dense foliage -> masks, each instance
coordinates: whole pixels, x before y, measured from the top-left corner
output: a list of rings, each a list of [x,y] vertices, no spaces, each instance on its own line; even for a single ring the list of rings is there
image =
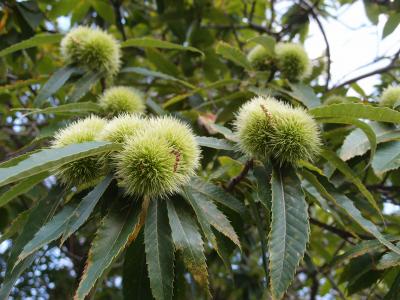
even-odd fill
[[[95,0],[52,0],[18,1],[7,0],[0,3],[0,279],[0,299],[44,298],[65,299],[298,299],[398,299],[400,292],[400,253],[399,216],[384,208],[400,205],[400,89],[396,86],[400,73],[400,49],[391,57],[387,66],[338,84],[331,82],[331,60],[329,43],[321,19],[334,17],[331,12],[356,1],[288,1],[284,9],[276,10],[277,1],[157,0],[153,1]],[[399,24],[400,2],[364,0],[364,8],[372,26],[377,26],[380,14],[388,17],[381,37],[389,36]],[[320,59],[311,60],[302,45],[307,38],[310,22],[317,22],[327,51]],[[360,79],[379,74],[373,94],[367,94],[357,83]]]

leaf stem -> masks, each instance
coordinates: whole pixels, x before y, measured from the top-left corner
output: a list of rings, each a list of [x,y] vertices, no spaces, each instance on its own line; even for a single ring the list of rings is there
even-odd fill
[[[129,238],[128,245],[134,241],[138,235],[145,222],[147,215],[149,204],[151,200],[151,198],[147,196],[144,196],[143,199],[142,206],[142,210],[140,213],[138,222]]]

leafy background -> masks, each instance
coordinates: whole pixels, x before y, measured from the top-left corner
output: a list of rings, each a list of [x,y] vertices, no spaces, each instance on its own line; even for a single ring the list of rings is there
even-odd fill
[[[280,15],[275,10],[276,1],[120,1],[116,0],[50,1],[3,1],[0,5],[0,160],[4,161],[47,146],[55,131],[78,117],[97,112],[96,98],[108,83],[101,80],[101,74],[77,72],[66,67],[59,54],[60,33],[57,24],[62,16],[70,17],[71,25],[95,24],[111,33],[123,43],[123,67],[114,84],[134,86],[146,92],[148,114],[160,115],[170,113],[191,123],[203,146],[203,156],[199,179],[184,191],[185,198],[151,202],[144,228],[129,248],[118,247],[125,242],[112,234],[97,235],[90,254],[105,271],[96,282],[96,294],[93,290],[88,297],[99,299],[149,299],[152,293],[158,299],[172,298],[171,291],[148,281],[148,271],[174,284],[173,297],[179,299],[202,299],[208,297],[208,287],[214,299],[255,299],[283,294],[287,280],[283,279],[270,288],[269,281],[279,270],[279,262],[286,261],[284,274],[290,277],[297,263],[295,253],[288,252],[285,257],[279,257],[274,250],[284,237],[296,235],[292,230],[275,232],[270,210],[281,212],[278,194],[282,191],[289,196],[283,204],[304,212],[288,222],[303,230],[298,247],[304,247],[309,235],[306,251],[285,297],[289,299],[397,299],[400,287],[400,252],[395,245],[398,240],[398,216],[382,210],[385,203],[398,204],[400,200],[399,160],[400,154],[399,112],[376,106],[377,96],[388,85],[398,83],[400,50],[390,57],[387,65],[338,84],[330,81],[330,52],[313,62],[313,74],[301,83],[289,83],[276,72],[259,72],[251,67],[245,55],[258,42],[272,52],[277,41],[307,41],[310,22],[332,17],[329,11],[358,1],[291,1]],[[65,193],[47,171],[31,166],[12,180],[10,170],[1,173],[0,182],[13,184],[0,187],[0,239],[8,245],[0,256],[0,281],[6,277],[6,266],[17,262],[11,292],[13,298],[33,298],[68,299],[73,297],[84,270],[90,247],[98,228],[115,229],[123,223],[132,232],[139,217],[136,207],[127,210],[109,206],[115,192],[107,178],[92,191],[87,189]],[[270,94],[296,105],[304,105],[321,124],[323,141],[326,147],[318,161],[313,165],[305,163],[296,171],[301,182],[291,169],[274,170],[258,161],[251,163],[231,148],[234,141],[230,130],[235,111],[255,94]],[[398,1],[366,1],[362,2],[371,24],[377,25],[380,14],[387,17],[382,36],[389,36],[400,22]],[[69,223],[51,233],[46,232],[32,244],[27,244],[56,213],[60,220]],[[93,205],[100,201],[90,218],[74,220],[62,218],[68,211]],[[172,239],[164,241],[162,252],[156,257],[152,249],[142,246],[146,236],[156,240],[172,233]],[[331,95],[354,95],[354,90],[358,96],[347,97],[357,103],[326,106],[322,103]],[[358,84],[359,80],[372,75],[380,75],[373,92],[368,95]],[[110,267],[104,252],[114,243],[117,256]],[[191,242],[173,235],[181,223]],[[164,270],[157,270],[157,260],[169,263],[175,254],[175,265],[163,265]],[[102,151],[111,145],[97,145],[88,151]],[[18,256],[27,245],[31,247],[24,258]],[[68,150],[84,156],[80,146]],[[146,269],[146,255],[154,258]],[[189,255],[198,265],[190,267]],[[241,249],[234,243],[237,234]],[[63,199],[73,199],[65,206]],[[61,247],[59,240],[67,239]],[[105,215],[108,222],[100,222]],[[189,254],[184,250],[193,247]]]

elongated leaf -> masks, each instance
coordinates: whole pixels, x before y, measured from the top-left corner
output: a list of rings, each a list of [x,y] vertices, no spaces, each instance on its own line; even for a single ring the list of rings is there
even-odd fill
[[[370,221],[363,217],[361,213],[358,209],[348,197],[340,193],[336,192],[334,186],[325,178],[321,176],[316,177],[316,176],[307,171],[303,171],[302,174],[310,183],[316,187],[321,196],[330,201],[345,211],[347,215],[353,219],[359,226],[372,235],[388,248],[393,251],[400,254],[400,249],[393,244],[389,241],[381,234],[376,226]]]
[[[198,53],[204,56],[204,53],[198,49],[193,47],[188,46],[184,46],[176,44],[166,41],[156,39],[148,37],[143,37],[145,38],[135,38],[129,39],[125,41],[121,44],[121,47],[130,47],[151,48],[157,48],[168,49],[185,51],[189,51]]]
[[[384,300],[398,300],[398,298],[400,287],[400,271],[399,271],[393,282],[391,287],[389,291],[385,296],[383,299]]]
[[[244,68],[249,70],[253,68],[252,67],[250,63],[247,59],[246,57],[239,49],[232,46],[224,42],[220,41],[217,45],[216,49],[216,53],[219,54],[225,58]]]
[[[259,202],[266,208],[267,212],[269,212],[270,214],[272,202],[271,185],[271,176],[272,172],[271,168],[268,168],[268,169],[263,166],[256,165],[253,169],[253,173],[257,181],[257,185],[256,190]]]
[[[368,145],[371,150],[369,164],[372,163],[373,158],[376,152],[377,144],[377,139],[376,135],[374,131],[370,125],[364,122],[357,119],[351,118],[327,118],[325,119],[320,119],[320,121],[324,123],[345,124],[351,124],[357,126],[363,135],[363,138],[367,137],[366,138],[369,143]],[[353,149],[354,145],[354,139],[350,142],[352,143],[352,148],[350,149]]]
[[[134,73],[146,76],[163,79],[166,80],[180,83],[181,84],[192,89],[195,89],[196,87],[189,83],[185,81],[163,73],[157,71],[153,71],[145,68],[139,67],[128,67],[121,70],[121,73]]]
[[[201,194],[217,203],[221,204],[238,213],[242,215],[245,213],[245,207],[242,202],[241,202],[230,194],[225,191],[220,187],[213,184],[207,182],[198,177],[196,177],[191,180],[190,187],[198,193]]]
[[[159,71],[160,72],[170,75],[177,78],[180,76],[181,72],[178,67],[179,66],[175,65],[173,61],[162,52],[158,49],[154,48],[147,48],[145,52],[147,58],[150,63],[154,65],[155,69]]]
[[[301,102],[307,107],[309,108],[313,108],[321,105],[321,101],[315,94],[312,88],[308,86],[301,83],[291,83],[289,84],[293,92],[290,93],[293,97],[297,99]]]
[[[373,105],[358,103],[347,103],[343,104],[334,104],[327,106],[323,106],[314,108],[309,111],[313,116],[317,118],[336,117],[340,117],[344,116],[349,117],[363,119],[367,119],[375,121],[385,122],[392,123],[400,123],[400,112],[394,110],[389,108],[372,106]]]
[[[13,45],[0,51],[0,57],[2,57],[8,54],[21,50],[38,46],[44,44],[58,43],[62,38],[64,36],[61,34],[38,34],[38,35]]]
[[[123,270],[123,293],[124,299],[137,300],[152,300],[154,299],[151,293],[150,282],[148,276],[144,243],[143,231],[142,230],[136,239],[128,248],[125,255]]]
[[[54,73],[49,79],[43,86],[40,90],[37,96],[34,101],[34,106],[36,107],[40,107],[44,102],[46,100],[52,95],[60,89],[68,80],[71,76],[76,70],[76,68],[71,66],[65,66]]]
[[[49,176],[49,172],[44,172],[31,177],[18,183],[12,187],[0,196],[0,207],[4,206],[6,204],[10,201],[19,196],[22,195],[30,190],[36,185],[42,181],[47,177]]]
[[[26,222],[31,211],[30,209],[27,210],[19,214],[12,222],[2,233],[1,237],[0,238],[0,244],[4,241],[10,238],[22,230]]]
[[[190,198],[190,203],[194,209],[198,218],[205,218],[206,223],[210,224],[219,231],[227,237],[240,248],[240,243],[235,231],[227,218],[217,207],[214,203],[212,199],[208,197],[208,194],[204,194],[201,190],[199,191],[189,184],[186,188],[186,191],[192,195]]]
[[[226,150],[234,150],[234,146],[227,141],[223,139],[220,139],[212,137],[198,136],[196,139],[197,143],[201,146],[215,149]]]
[[[388,19],[387,20],[383,29],[382,35],[382,39],[383,39],[392,33],[397,27],[400,23],[400,13],[392,13],[394,14],[390,14]]]
[[[70,103],[57,106],[53,107],[49,107],[42,109],[35,109],[29,110],[29,114],[34,114],[38,113],[43,114],[48,114],[63,115],[70,116],[83,115],[91,113],[98,113],[101,111],[101,107],[96,103],[92,102],[80,102],[76,103]]]
[[[0,171],[0,186],[2,186],[22,179],[27,178],[46,171],[51,170],[58,166],[86,157],[98,154],[105,152],[118,150],[122,146],[106,142],[94,142],[85,142],[85,143],[69,145],[61,148],[45,149],[25,156],[23,161],[15,160],[10,167],[5,167],[1,166]]]
[[[211,123],[211,122],[207,125],[211,128],[217,132],[223,135],[227,140],[235,142],[238,142],[238,138],[235,135],[230,129],[223,126],[219,124]]]
[[[0,293],[0,298],[1,300],[5,300],[9,299],[9,296],[13,287],[24,271],[33,263],[35,259],[35,255],[33,254],[27,258],[10,271],[7,270],[7,273],[4,281],[1,286]]]
[[[385,253],[379,260],[376,266],[377,269],[380,270],[386,269],[392,267],[400,265],[400,255],[396,253],[392,252],[387,252],[389,253]]]
[[[227,249],[224,244],[222,239],[217,237],[218,231],[214,233],[212,229],[212,226],[208,219],[203,210],[194,198],[195,197],[187,187],[181,192],[181,196],[186,199],[186,201],[190,204],[194,211],[196,215],[197,219],[204,234],[207,239],[211,244],[216,251],[223,262],[226,268],[231,272],[231,266]],[[220,236],[224,236],[221,233]]]
[[[300,182],[295,173],[290,170],[284,178],[281,170],[274,170],[272,174],[271,186],[272,188],[272,217],[270,237],[269,242],[270,264],[271,292],[274,299],[281,299],[293,279],[296,269],[305,253],[307,243],[309,239],[309,225],[307,209],[307,204],[301,190]]]
[[[25,269],[29,267],[35,258],[34,254],[30,256],[16,266],[14,264],[24,245],[33,237],[43,224],[49,220],[53,215],[58,205],[63,201],[62,193],[59,189],[54,189],[49,192],[48,196],[39,200],[35,207],[32,208],[20,233],[14,243],[7,264],[7,269],[3,283],[0,290],[0,299],[8,299],[9,294],[13,286]]]
[[[383,219],[380,208],[377,204],[375,199],[373,196],[365,186],[360,179],[347,164],[340,159],[335,153],[325,148],[321,153],[321,154],[326,160],[340,171],[350,182],[354,184],[378,213],[381,217]]]
[[[35,151],[25,153],[19,156],[14,157],[1,163],[0,164],[0,169],[5,168],[11,167],[16,165],[20,162],[26,159],[33,154],[38,152],[41,150],[33,150]]]
[[[379,147],[372,163],[372,167],[377,175],[381,175],[386,172],[392,170],[396,169],[400,167],[400,141],[392,141],[394,142],[385,143]]]
[[[365,132],[361,129],[356,129],[349,134],[344,141],[339,154],[340,158],[345,161],[350,159],[356,156],[359,156],[364,154],[371,149],[371,143],[367,137]],[[376,137],[376,142],[377,144],[394,140],[400,140],[400,130],[397,129],[382,123],[371,122],[369,125],[374,132]]]
[[[247,39],[247,43],[253,42],[261,45],[268,51],[270,55],[273,55],[275,51],[275,47],[276,41],[273,37],[266,35],[262,35],[264,36],[257,36],[248,40]]]
[[[85,197],[78,203],[71,204],[66,206],[38,231],[31,241],[27,243],[20,254],[17,262],[25,258],[45,245],[58,238],[62,237],[61,243],[63,243],[68,237],[82,226],[89,216],[111,182],[113,177],[109,175],[99,184]]]
[[[146,258],[152,293],[156,300],[168,300],[172,299],[173,291],[174,267],[174,249],[171,235],[171,231],[168,222],[168,218],[165,203],[162,199],[152,199],[149,208],[144,230],[144,235]]]
[[[185,198],[192,207],[196,215],[197,219],[204,234],[208,240],[219,254],[217,241],[215,235],[212,230],[211,225],[208,221],[208,220],[203,211],[194,198],[194,196],[191,192],[191,190],[186,187],[185,187],[181,193],[182,197]],[[222,259],[224,258],[220,255]]]
[[[204,86],[202,86],[192,90],[189,92],[175,96],[169,99],[163,103],[163,108],[166,108],[170,106],[180,102],[188,97],[193,95],[196,93],[203,91],[207,91],[210,89],[214,89],[222,87],[224,87],[229,84],[231,84],[237,82],[237,80],[231,79],[223,79]],[[197,106],[197,108],[211,104],[216,103],[220,101],[220,99],[216,100],[207,102]]]
[[[172,201],[168,198],[167,203],[169,222],[171,228],[173,241],[175,246],[175,249],[181,251],[184,263],[187,268],[191,273],[198,284],[204,288],[209,295],[209,289],[208,274],[206,260],[204,253],[203,241],[195,220],[189,212],[177,202]]]
[[[89,71],[91,72],[86,73],[83,77],[79,79],[77,83],[75,84],[73,92],[68,96],[67,102],[75,102],[82,98],[91,88],[103,75],[102,73],[98,72],[93,72]]]
[[[386,247],[378,240],[370,240],[366,241],[363,241],[358,244],[355,245],[350,249],[344,253],[338,256],[335,256],[330,264],[331,265],[333,266],[341,263],[345,261],[362,255],[368,253],[376,252],[377,251],[382,250]],[[386,239],[391,242],[395,241],[400,239],[400,237],[398,236],[385,236]]]
[[[84,271],[77,290],[74,297],[75,300],[83,300],[85,297],[91,290],[98,279],[103,275],[106,270],[125,248],[131,236],[138,224],[140,209],[136,206],[132,205],[128,208],[115,205],[105,217],[97,231],[90,250]]]

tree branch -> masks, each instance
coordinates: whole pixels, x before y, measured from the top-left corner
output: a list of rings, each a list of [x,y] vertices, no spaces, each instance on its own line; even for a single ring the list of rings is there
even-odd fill
[[[330,46],[328,41],[327,36],[321,21],[320,21],[318,16],[314,9],[315,8],[306,2],[306,1],[302,0],[301,1],[309,10],[311,15],[314,19],[316,21],[317,25],[319,28],[324,40],[326,48],[327,64],[327,76],[325,85],[325,89],[327,92],[331,76],[331,55]]]
[[[253,159],[251,159],[246,162],[246,163],[240,174],[235,177],[231,180],[226,188],[226,191],[230,192],[233,191],[234,187],[243,180],[249,171],[253,166]]]
[[[355,236],[351,233],[349,232],[333,226],[323,223],[313,218],[310,218],[310,223],[324,229],[329,231],[334,234],[335,234],[340,237],[347,241],[348,241],[349,238],[355,238]],[[359,237],[365,240],[369,240],[373,239],[373,238],[367,235],[359,234],[357,234]]]
[[[127,39],[123,24],[122,25],[121,18],[122,20],[121,9],[121,4],[120,0],[110,0],[110,1],[113,6],[114,11],[115,13],[115,17],[116,25],[121,34],[124,41]]]
[[[394,69],[400,68],[400,65],[396,64],[397,60],[399,59],[400,53],[400,48],[394,55],[389,64],[386,66],[370,72],[363,74],[351,79],[344,82],[332,88],[331,90],[337,89],[347,85],[358,81],[365,78],[375,75],[387,72]]]

